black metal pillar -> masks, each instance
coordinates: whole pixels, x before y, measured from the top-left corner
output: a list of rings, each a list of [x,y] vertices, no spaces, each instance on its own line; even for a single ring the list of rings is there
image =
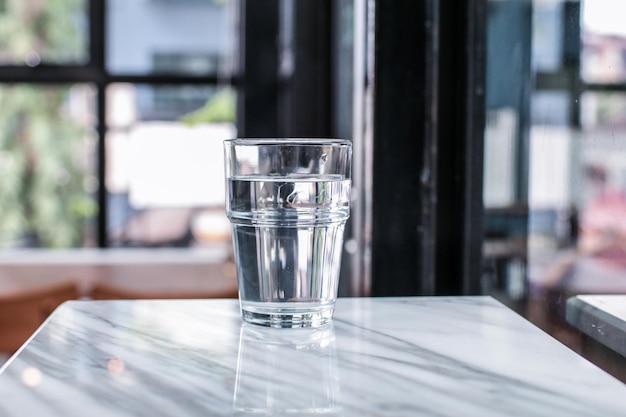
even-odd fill
[[[376,24],[373,177],[372,272],[372,294],[380,296],[478,293],[480,288],[482,236],[482,161],[484,126],[484,61],[486,8],[484,0],[454,1],[427,0],[418,2],[410,1],[376,2]]]
[[[435,126],[436,106],[436,59],[435,0],[418,1],[376,1],[375,12],[375,79],[373,135],[372,258],[372,294],[380,296],[429,294],[434,292],[434,280],[436,185],[436,135]]]
[[[279,84],[278,77],[279,49],[278,39],[279,31],[279,0],[241,0],[241,10],[240,61],[243,74],[238,102],[238,113],[237,117],[238,135],[242,137],[279,137],[278,105]]]
[[[485,119],[485,56],[486,34],[486,0],[461,0],[440,2],[439,23],[438,140],[438,159],[436,289],[436,294],[478,294],[480,290],[480,279],[482,267],[483,207],[483,150]]]
[[[96,127],[97,141],[97,171],[98,185],[97,196],[98,206],[97,241],[99,247],[104,248],[108,246],[108,203],[106,181],[106,114],[106,85],[102,75],[95,80],[96,94],[96,116],[97,123]],[[90,22],[90,57],[89,66],[97,70],[99,75],[105,73],[106,21],[106,9],[104,0],[91,0],[89,4]]]

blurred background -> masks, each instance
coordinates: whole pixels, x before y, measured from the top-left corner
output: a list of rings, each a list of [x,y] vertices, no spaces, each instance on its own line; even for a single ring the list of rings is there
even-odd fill
[[[619,293],[625,291],[626,265],[624,232],[626,179],[624,138],[624,82],[626,78],[626,33],[615,17],[626,5],[611,0],[579,1],[490,2],[488,20],[487,85],[484,174],[485,236],[485,278],[488,284],[503,287],[510,300],[518,300],[525,305],[525,311],[540,322],[562,318],[565,296],[580,293]]]
[[[224,213],[222,140],[238,136],[321,136],[353,139],[355,153],[352,215],[346,233],[340,290],[342,296],[491,294],[575,350],[601,363],[603,359],[585,351],[582,335],[565,322],[565,300],[576,293],[626,293],[626,27],[620,19],[626,7],[621,0],[462,0],[447,8],[440,0],[400,3],[359,0],[0,0],[0,295],[11,297],[68,281],[76,285],[79,297],[144,297],[237,296],[231,253],[230,227]]]

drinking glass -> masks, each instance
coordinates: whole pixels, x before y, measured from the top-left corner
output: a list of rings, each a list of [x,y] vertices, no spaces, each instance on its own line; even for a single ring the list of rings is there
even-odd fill
[[[227,214],[232,225],[234,250],[242,317],[247,322],[273,327],[319,327],[332,321],[337,292],[345,223],[349,216],[351,155],[351,141],[335,139],[232,139],[224,142],[227,197]]]

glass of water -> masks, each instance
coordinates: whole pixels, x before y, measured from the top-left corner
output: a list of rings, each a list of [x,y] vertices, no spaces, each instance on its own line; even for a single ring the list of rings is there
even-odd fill
[[[351,159],[352,151],[351,141],[335,139],[232,139],[224,142],[227,197],[227,215],[231,221],[240,300],[243,319],[248,322],[273,327],[319,327],[331,321],[336,300],[345,223],[349,216]]]

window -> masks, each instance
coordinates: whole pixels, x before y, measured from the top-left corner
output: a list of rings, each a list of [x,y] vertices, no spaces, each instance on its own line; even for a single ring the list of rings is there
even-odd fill
[[[624,174],[626,170],[624,82],[626,78],[626,33],[616,17],[624,6],[620,1],[492,1],[488,1],[487,122],[485,133],[485,242],[483,283],[488,290],[577,352],[584,354],[609,371],[624,379],[622,361],[598,352],[566,319],[566,300],[575,294],[622,293],[626,290],[622,225],[626,215]],[[516,59],[516,70],[505,70]],[[519,98],[512,100],[511,86]]]
[[[3,214],[0,224],[0,246],[50,248],[198,246],[229,242],[223,214],[221,139],[236,136],[235,109],[236,1],[165,1],[71,0],[40,2],[8,0],[0,4],[0,100],[2,104],[0,150]]]

